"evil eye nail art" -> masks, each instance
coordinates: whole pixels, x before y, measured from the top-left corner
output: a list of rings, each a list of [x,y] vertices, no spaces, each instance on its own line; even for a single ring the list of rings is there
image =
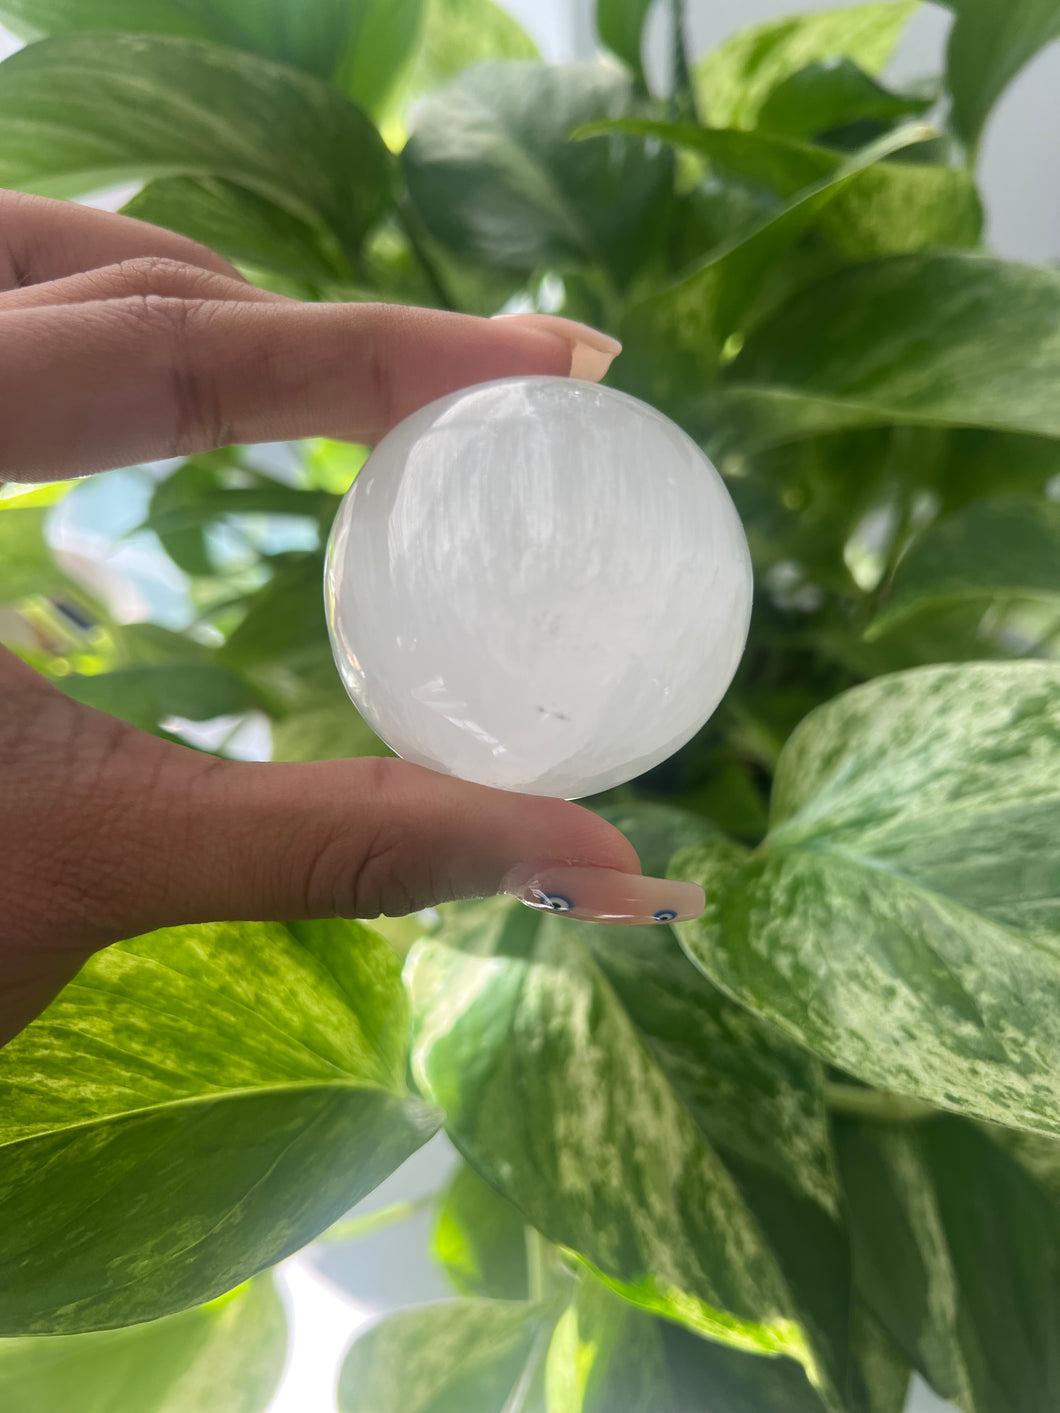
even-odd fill
[[[674,920],[677,915],[676,910],[670,909],[663,909],[656,911],[653,915],[653,920],[660,923]]]
[[[558,893],[544,894],[545,905],[556,912],[567,912],[572,910],[573,906],[572,900]]]

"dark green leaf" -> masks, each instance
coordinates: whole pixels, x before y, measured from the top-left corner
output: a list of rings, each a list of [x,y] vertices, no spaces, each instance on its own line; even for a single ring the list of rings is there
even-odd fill
[[[819,60],[792,74],[771,90],[758,115],[757,126],[790,138],[811,139],[854,123],[872,123],[888,127],[905,117],[924,115],[934,104],[931,98],[904,95],[887,90],[848,57],[840,56],[827,60]]]
[[[526,1250],[526,1229],[521,1216],[515,1208],[479,1178],[470,1167],[462,1165],[448,1188],[440,1205],[432,1239],[432,1251],[460,1293],[509,1300],[527,1299],[529,1293]]]
[[[5,1333],[70,1333],[153,1319],[210,1299],[304,1245],[374,1187],[430,1135],[439,1117],[405,1091],[407,1018],[398,960],[387,943],[359,924],[336,922],[291,924],[223,924],[177,929],[114,945],[95,956],[38,1021],[0,1051],[0,1196],[6,1216],[0,1235],[0,1329]]]
[[[953,99],[953,122],[966,143],[975,148],[992,107],[1013,78],[1036,53],[1060,35],[1060,9],[1054,0],[977,0],[952,0],[956,15],[950,36],[947,58],[947,80]]]
[[[285,1358],[286,1326],[283,1310],[269,1277],[263,1276],[204,1306],[128,1328],[85,1334],[0,1340],[0,1403],[8,1413],[261,1413],[270,1400],[281,1375]]]
[[[987,1135],[964,1121],[943,1118],[902,1126],[844,1119],[837,1122],[836,1141],[851,1212],[859,1286],[881,1322],[938,1392],[973,1413],[1040,1413],[1060,1397],[1060,1264],[1060,1228],[1055,1207],[1022,1169]]]
[[[917,6],[916,0],[885,0],[881,3],[862,4],[771,21],[743,30],[716,47],[697,68],[697,86],[700,110],[705,121],[715,126],[749,128],[756,126],[763,105],[778,85],[811,63],[847,57],[871,74],[882,70]]]
[[[112,181],[181,175],[223,178],[260,195],[315,230],[338,278],[346,275],[365,232],[382,210],[388,186],[388,156],[375,130],[361,112],[330,86],[280,64],[198,40],[165,36],[102,34],[60,35],[27,47],[0,64],[0,181],[5,186],[52,195],[73,195]]]
[[[872,164],[912,139],[913,129],[901,134],[889,135],[853,157],[835,163],[835,155],[822,149],[802,148],[811,161],[824,163],[824,176],[803,187],[788,204],[766,214],[748,231],[740,232],[667,288],[632,307],[620,332],[628,349],[617,370],[619,381],[633,380],[637,391],[674,408],[673,388],[681,387],[687,405],[688,389],[698,386],[721,357],[730,337],[760,291],[767,273],[811,226],[832,201]],[[743,134],[725,134],[726,147],[731,136],[744,146]],[[781,140],[767,139],[773,150]]]
[[[721,1015],[700,1048],[697,1072],[692,1033],[706,987],[680,997],[661,983],[656,994],[641,998],[649,1013],[667,1005],[685,1028],[657,1058],[620,993],[608,981],[575,925],[529,913],[511,900],[497,899],[451,909],[440,940],[418,944],[406,970],[413,995],[416,1082],[447,1109],[449,1132],[470,1162],[546,1236],[580,1255],[630,1300],[745,1348],[817,1362],[780,1270],[728,1171],[686,1105],[686,1093],[699,1100],[720,1131],[726,1128],[726,1105],[738,1100],[722,1079],[715,1103],[708,1089],[711,1040],[726,1039]],[[799,1180],[813,1185],[814,1140],[789,1076],[769,1067],[764,1051],[759,1055],[776,1093],[775,1119],[798,1149]],[[632,990],[649,971],[641,948],[623,970]],[[646,931],[657,950],[667,941],[660,929],[603,929],[624,936]],[[726,1038],[733,1054],[741,1041],[735,1024]],[[753,1082],[741,1097],[748,1107],[759,1097]]]
[[[337,276],[329,243],[312,224],[268,198],[222,177],[162,177],[149,182],[122,209],[122,213],[186,236],[220,252],[234,262],[284,275],[298,280],[326,284]]]
[[[999,597],[1043,598],[1060,606],[1060,501],[1013,499],[975,502],[961,511],[934,524],[900,561],[886,602],[870,627],[870,637],[882,634],[924,608],[966,601],[986,603]]]
[[[1032,662],[933,667],[882,678],[846,693],[810,714],[786,744],[775,778],[770,835],[754,855],[731,845],[706,845],[678,854],[670,869],[705,884],[709,903],[701,920],[678,927],[684,947],[717,984],[817,1053],[869,1083],[1017,1126],[1060,1132],[1060,1102],[1054,1082],[1060,1050],[1060,1021],[1053,999],[1060,982],[1060,858],[1054,845],[1060,825],[1060,666]]]
[[[596,0],[595,18],[596,28],[602,42],[627,64],[642,87],[645,82],[641,55],[644,27],[649,13],[655,0]]]
[[[750,335],[743,350],[726,370],[725,385],[704,404],[702,420],[716,454],[762,446],[830,429],[895,422],[925,425],[955,424],[1060,437],[1060,272],[969,254],[922,254],[877,261],[840,272],[796,295]]]
[[[328,642],[323,600],[323,562],[321,553],[294,553],[279,564],[272,578],[249,598],[246,614],[218,654],[218,660],[237,669],[275,666],[283,662],[296,665],[319,652]]]
[[[539,1389],[544,1356],[557,1311],[529,1303],[470,1299],[455,1300],[388,1315],[356,1340],[343,1366],[338,1391],[340,1413],[503,1413],[524,1404],[511,1402],[519,1389],[527,1392],[536,1378]]]
[[[261,706],[261,697],[249,683],[232,671],[217,663],[187,662],[130,666],[95,675],[71,674],[57,679],[57,684],[69,697],[145,729],[152,729],[168,716],[178,716],[198,721],[239,713]]]
[[[541,65],[515,62],[482,64],[419,106],[412,137],[404,152],[405,172],[415,206],[433,235],[457,255],[502,268],[529,270],[543,264],[571,265],[602,264],[624,279],[637,269],[660,233],[659,204],[671,181],[671,160],[665,151],[650,152],[642,140],[619,135],[570,144],[569,134],[591,121],[622,116],[633,101],[629,77],[604,64]]]
[[[370,111],[375,111],[405,64],[417,37],[422,0],[313,0],[313,4],[290,0],[264,0],[249,6],[238,0],[0,0],[0,19],[35,37],[71,32],[124,31],[170,35],[210,40],[290,65],[335,84]]]

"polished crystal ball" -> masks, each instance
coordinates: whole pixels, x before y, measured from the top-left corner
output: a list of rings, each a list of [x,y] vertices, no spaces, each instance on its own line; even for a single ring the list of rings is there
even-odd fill
[[[400,757],[440,772],[499,788],[570,799],[605,791],[659,764],[692,737],[715,711],[745,648],[752,594],[752,571],[742,524],[715,466],[679,427],[642,401],[609,388],[558,377],[530,376],[498,380],[455,392],[417,411],[391,430],[373,451],[339,509],[328,546],[325,591],[332,648],[347,691],[369,725]]]

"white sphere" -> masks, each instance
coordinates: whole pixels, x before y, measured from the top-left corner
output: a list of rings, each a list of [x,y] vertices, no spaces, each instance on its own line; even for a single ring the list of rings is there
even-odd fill
[[[645,403],[609,388],[555,376],[507,378],[457,391],[415,412],[388,433],[374,450],[339,508],[328,547],[325,589],[332,648],[346,689],[368,723],[399,756],[439,772],[504,789],[571,799],[601,792],[656,766],[692,737],[715,710],[739,663],[748,631],[753,579],[745,534],[728,492],[711,462],[679,427]]]

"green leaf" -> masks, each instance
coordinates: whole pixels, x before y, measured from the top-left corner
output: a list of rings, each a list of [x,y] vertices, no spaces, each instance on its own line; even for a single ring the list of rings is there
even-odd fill
[[[470,1167],[462,1164],[440,1203],[432,1238],[432,1252],[461,1294],[509,1300],[526,1299],[529,1295],[525,1228],[522,1217],[514,1207],[479,1178]]]
[[[653,1413],[673,1413],[659,1322],[618,1297],[587,1272],[580,1273],[574,1297],[556,1325],[548,1351],[545,1373],[547,1413]]]
[[[524,1398],[535,1376],[540,1380],[542,1362],[557,1310],[529,1303],[470,1299],[451,1301],[398,1312],[383,1318],[355,1341],[343,1367],[338,1390],[339,1413],[502,1413],[524,1405],[510,1401],[522,1389]]]
[[[439,941],[420,942],[412,951],[405,970],[413,1001],[413,1070],[419,1089],[446,1109],[449,1134],[476,1170],[550,1240],[575,1252],[621,1295],[650,1310],[684,1321],[700,1332],[758,1352],[787,1353],[823,1377],[778,1265],[731,1177],[682,1097],[572,924],[533,915],[511,900],[496,899],[453,909]],[[691,1070],[688,1041],[674,1040],[675,1047]],[[657,949],[666,941],[660,929],[649,929]],[[704,1077],[699,1090],[706,1103],[708,1084]],[[604,930],[624,934],[644,930],[620,928]]]
[[[878,73],[885,65],[917,6],[916,0],[887,0],[883,3],[863,4],[772,21],[741,31],[718,46],[697,67],[697,90],[700,109],[705,121],[714,126],[748,128],[756,126],[763,105],[777,86],[810,64],[840,58],[850,59],[869,73]]]
[[[844,270],[798,293],[749,335],[743,350],[726,369],[723,386],[703,402],[700,419],[716,454],[748,450],[831,429],[897,422],[920,425],[961,425],[1060,437],[1060,271],[1008,263],[981,254],[925,253],[874,262]]]
[[[249,6],[237,0],[0,0],[0,20],[33,37],[71,32],[124,31],[205,39],[291,65],[341,88],[364,107],[374,112],[405,64],[417,36],[422,0],[318,0],[306,5],[293,0],[269,0]]]
[[[701,920],[677,927],[683,946],[717,985],[818,1054],[871,1084],[1016,1126],[1060,1133],[1060,1100],[1055,1081],[1060,1045],[1060,1023],[1053,1000],[1060,978],[1060,863],[1055,846],[1060,814],[1060,667],[1043,662],[932,667],[876,679],[812,711],[786,744],[775,777],[770,834],[755,854],[724,843],[683,851],[670,866],[675,875],[704,883],[709,903]]]
[[[814,226],[844,258],[865,260],[942,245],[954,247],[978,245],[982,233],[983,213],[975,182],[967,171],[928,163],[896,160],[889,155],[896,149],[919,144],[918,136],[931,130],[918,127],[886,142],[882,149],[869,148],[844,164],[842,152],[770,133],[708,128],[643,119],[624,119],[588,126],[585,132],[622,131],[658,139],[707,157],[713,165],[745,181],[766,186],[787,201],[835,178],[842,179],[819,209]],[[758,217],[758,227],[782,220],[785,214],[774,209]],[[734,233],[732,245],[757,235],[756,226],[750,225]]]
[[[328,643],[323,601],[323,561],[321,552],[296,553],[281,558],[270,581],[248,598],[246,614],[217,654],[219,661],[238,670],[275,666],[282,663],[296,667],[310,658],[315,660]]]
[[[56,679],[56,685],[75,700],[108,713],[143,729],[153,729],[167,716],[178,716],[198,721],[243,712],[262,705],[261,697],[249,683],[234,672],[216,663],[187,661],[131,666],[93,675],[72,674]]]
[[[12,55],[0,67],[0,184],[47,195],[74,195],[113,181],[182,175],[221,178],[258,194],[314,229],[338,279],[347,276],[363,236],[383,209],[388,187],[388,156],[376,131],[362,113],[330,86],[283,65],[198,40],[164,36],[101,33],[62,35],[40,41]]]
[[[285,1314],[269,1277],[263,1276],[208,1304],[159,1320],[111,1331],[44,1338],[0,1340],[0,1403],[11,1413],[260,1413],[268,1405],[283,1370],[287,1341]]]
[[[727,343],[760,291],[766,276],[845,188],[874,163],[915,138],[916,128],[889,135],[852,157],[835,161],[835,155],[823,149],[797,149],[807,162],[822,165],[824,175],[801,188],[788,204],[765,214],[748,230],[739,232],[668,287],[633,306],[619,332],[628,350],[617,369],[618,380],[652,401],[663,402],[676,414],[684,410],[680,402],[675,407],[675,391],[687,407],[689,389],[700,386],[711,365],[719,363]],[[722,140],[727,151],[736,137],[739,146],[748,147],[742,135],[726,134]],[[722,418],[710,405],[705,415],[709,425]],[[769,139],[771,155],[778,152],[778,139]],[[704,149],[714,141],[712,135],[702,139]]]
[[[407,1018],[397,959],[387,943],[357,923],[333,922],[290,924],[218,924],[169,930],[113,946],[95,955],[44,1014],[0,1053],[0,1196],[6,1215],[0,1235],[0,1331],[6,1334],[70,1333],[154,1319],[213,1298],[307,1243],[370,1191],[432,1133],[439,1117],[405,1089]]]
[[[976,502],[931,526],[900,561],[883,607],[869,627],[870,638],[887,632],[925,608],[964,602],[986,603],[999,597],[1042,598],[1060,605],[1060,502],[1038,499],[1011,498]]]
[[[660,235],[659,205],[670,186],[672,164],[667,151],[650,152],[641,140],[618,135],[572,144],[567,139],[575,129],[594,120],[617,117],[629,110],[633,93],[628,75],[601,63],[552,66],[516,62],[481,64],[423,102],[403,158],[410,194],[430,233],[456,255],[501,268],[528,271],[540,265],[576,266],[599,263],[624,280],[639,267]]]
[[[1060,1392],[1060,1347],[1056,1334],[1060,1313],[1060,1278],[1055,1255],[1060,1234],[1056,1208],[1025,1171],[984,1132],[955,1118],[939,1118],[901,1126],[846,1119],[837,1120],[836,1141],[851,1213],[859,1287],[880,1321],[937,1391],[972,1413],[1035,1413],[1054,1405]]]
[[[403,108],[422,94],[432,92],[470,66],[488,60],[539,60],[541,56],[529,35],[503,7],[492,0],[426,0],[419,43],[411,68],[397,95],[396,106]]]
[[[233,262],[308,282],[326,284],[337,277],[329,242],[311,223],[260,194],[221,177],[162,177],[149,182],[121,209],[123,214],[177,232],[220,252]]]
[[[641,87],[646,85],[641,55],[644,27],[655,0],[596,0],[595,23],[601,41],[631,69]]]
[[[855,123],[868,123],[890,126],[904,117],[924,115],[933,105],[933,99],[888,91],[847,56],[838,56],[827,60],[818,60],[793,73],[770,91],[758,115],[757,127],[791,138],[812,139]]]
[[[392,756],[393,752],[375,734],[359,714],[351,701],[347,699],[330,704],[297,710],[272,723],[272,759],[280,761],[305,761],[338,759],[367,756]]]
[[[10,603],[33,594],[53,593],[66,585],[65,577],[53,560],[44,533],[50,507],[24,504],[20,500],[12,507],[4,508],[0,516],[0,603]]]
[[[1013,78],[1045,46],[1060,36],[1060,7],[1052,0],[951,0],[956,13],[950,36],[947,55],[947,82],[953,98],[953,124],[970,148],[976,147],[991,109]]]

